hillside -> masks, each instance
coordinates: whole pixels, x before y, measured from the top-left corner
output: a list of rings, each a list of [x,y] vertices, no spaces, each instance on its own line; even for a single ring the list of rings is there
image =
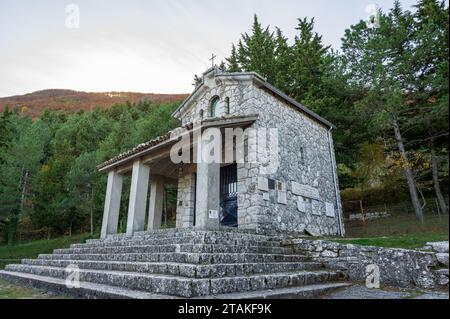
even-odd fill
[[[119,104],[128,102],[133,103],[145,100],[159,103],[183,101],[187,96],[187,94],[164,94],[144,93],[122,92],[106,92],[96,93],[57,89],[48,89],[27,94],[0,98],[0,112],[7,106],[11,109],[17,107],[23,112],[33,117],[37,117],[44,109],[59,110],[63,110],[71,112],[75,112],[81,110],[91,110],[96,107],[107,108],[115,104]]]

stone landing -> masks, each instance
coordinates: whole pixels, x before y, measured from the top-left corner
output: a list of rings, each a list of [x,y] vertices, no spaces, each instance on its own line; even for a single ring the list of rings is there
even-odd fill
[[[75,244],[66,249],[57,249],[51,254],[42,254],[36,259],[24,259],[21,264],[8,265],[0,274],[5,279],[35,287],[80,298],[130,298],[143,299],[178,298],[213,298],[236,299],[281,298],[313,298],[336,289],[348,286],[343,280],[345,276],[341,271],[327,269],[324,264],[283,245],[283,238],[232,231],[199,231],[191,229],[172,229],[138,233],[132,237],[116,235],[103,239],[88,240],[85,244]],[[78,268],[79,288],[70,288],[66,286],[66,279],[70,273],[67,268]]]

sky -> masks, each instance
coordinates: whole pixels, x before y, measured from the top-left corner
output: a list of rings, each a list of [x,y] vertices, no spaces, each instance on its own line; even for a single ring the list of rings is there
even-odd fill
[[[101,0],[0,0],[0,97],[23,94],[45,89],[54,88],[93,92],[123,91],[153,93],[191,93],[194,74],[200,74],[211,66],[210,56],[215,53],[217,64],[229,55],[231,44],[238,41],[241,34],[250,30],[255,12],[264,26],[280,27],[288,38],[293,39],[298,19],[304,17],[315,18],[315,31],[323,35],[324,43],[338,50],[346,28],[368,17],[367,7],[376,4],[384,10],[391,8],[395,0],[349,0],[339,1],[317,0]],[[410,9],[418,0],[401,0],[403,7]]]

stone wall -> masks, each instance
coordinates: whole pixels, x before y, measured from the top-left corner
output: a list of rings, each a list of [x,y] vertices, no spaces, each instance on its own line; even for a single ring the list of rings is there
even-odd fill
[[[297,109],[272,96],[266,92],[251,85],[243,90],[243,103],[237,107],[237,112],[250,114],[255,113],[260,114],[254,128],[278,128],[279,156],[279,168],[275,173],[263,176],[260,165],[259,171],[248,169],[252,180],[247,177],[243,193],[250,194],[251,203],[249,209],[257,213],[256,222],[256,229],[263,232],[276,231],[286,233],[294,232],[301,233],[306,231],[313,235],[335,235],[339,233],[338,209],[336,195],[334,186],[332,157],[334,150],[330,153],[330,147],[327,128],[306,116]],[[266,189],[266,179],[273,179],[282,189]],[[310,195],[298,190],[299,186],[307,186],[308,192],[316,192],[316,195]],[[326,213],[327,202],[332,212]]]
[[[195,175],[187,171],[182,172],[180,174],[178,183],[177,202],[176,227],[179,228],[185,228],[193,226],[194,221],[195,193]]]
[[[422,288],[434,288],[448,286],[448,241],[446,244],[446,253],[434,251],[428,247],[424,247],[429,251],[423,251],[388,248],[337,243],[320,240],[315,241],[302,239],[286,240],[285,245],[293,248],[295,252],[306,254],[316,260],[324,262],[330,269],[336,269],[345,270],[348,275],[350,280],[361,281],[365,280],[366,276],[366,267],[373,264],[378,266],[380,270],[380,283],[383,285],[390,285],[400,287],[407,287],[414,286]]]
[[[368,212],[364,214],[364,220],[373,220],[387,218],[391,217],[391,215],[389,213],[385,212]],[[362,220],[363,218],[361,214],[359,213],[355,214],[350,214],[349,217],[349,221],[351,221]]]

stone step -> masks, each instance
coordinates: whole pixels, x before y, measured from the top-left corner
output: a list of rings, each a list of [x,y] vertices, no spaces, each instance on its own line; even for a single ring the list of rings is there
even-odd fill
[[[267,254],[245,253],[181,253],[172,252],[168,253],[126,253],[122,254],[118,253],[114,254],[39,254],[38,259],[76,260],[105,261],[120,261],[143,262],[169,262],[180,263],[203,264],[239,263],[256,263],[279,262],[300,262],[309,261],[310,257],[302,255]]]
[[[58,249],[54,250],[54,254],[111,254],[134,253],[161,253],[176,252],[199,253],[249,253],[272,254],[288,254],[292,252],[291,249],[283,247],[259,246],[242,246],[220,245],[188,244],[174,244],[170,245],[149,245],[127,246],[99,247],[88,247],[76,248]]]
[[[248,240],[263,241],[273,241],[277,242],[281,241],[277,237],[244,233],[233,231],[204,231],[189,229],[179,229],[163,230],[148,232],[136,233],[131,237],[124,235],[126,234],[111,235],[104,239],[90,239],[85,242],[91,244],[104,243],[102,242],[137,240],[154,240],[183,238],[189,236],[208,239],[216,241],[212,243],[220,243],[220,241],[244,241]]]
[[[0,271],[0,277],[7,280],[23,284],[48,291],[52,291],[59,294],[70,295],[76,297],[98,299],[161,299],[177,299],[178,297],[133,290],[124,288],[87,282],[80,282],[80,288],[68,288],[63,279],[34,275],[30,274],[4,271]],[[202,297],[200,298],[222,299],[226,300],[233,299],[263,299],[310,298],[314,298],[333,290],[347,287],[351,284],[345,283],[328,283],[324,284],[307,285],[300,287],[295,287],[238,293],[225,294]]]
[[[138,237],[134,237],[122,240],[116,240],[100,241],[88,242],[80,244],[73,244],[69,247],[73,248],[96,247],[111,247],[128,246],[151,245],[159,245],[182,244],[211,244],[247,246],[259,246],[282,247],[282,241],[264,240],[219,240],[215,238],[187,235],[186,236],[173,238],[169,237],[161,239],[162,238],[145,239]]]
[[[342,289],[351,286],[351,283],[333,282],[332,283],[308,285],[299,287],[295,287],[275,289],[263,290],[239,293],[234,293],[215,295],[204,297],[197,297],[193,299],[215,299],[230,300],[237,299],[235,300],[258,299],[313,299],[329,293],[335,290]]]
[[[64,279],[35,275],[31,274],[5,271],[0,270],[0,278],[27,286],[55,293],[59,295],[66,295],[78,298],[101,299],[179,299],[179,297],[172,296],[128,289],[126,288],[87,282],[80,282],[79,288],[71,288],[67,287]]]
[[[199,265],[191,264],[167,263],[126,262],[65,260],[35,259],[23,259],[22,264],[39,266],[60,267],[64,268],[70,265],[75,265],[82,269],[106,270],[145,273],[164,274],[194,278],[213,278],[227,276],[237,276],[267,273],[285,272],[305,270],[314,270],[323,269],[323,264],[314,262],[288,263],[252,263],[230,264]]]
[[[155,244],[177,244],[187,242],[185,243],[212,244],[241,245],[260,245],[282,247],[282,241],[269,238],[256,238],[250,237],[246,238],[229,236],[225,234],[218,235],[209,233],[187,233],[179,236],[172,236],[166,235],[158,237],[150,236],[142,236],[126,237],[119,239],[103,239],[89,240],[84,244],[95,246],[112,245],[116,246],[129,245],[134,245],[134,243]]]
[[[95,270],[79,269],[79,280],[98,284],[124,287],[128,289],[142,290],[153,293],[164,294],[189,298],[196,297],[230,293],[283,288],[308,285],[340,280],[343,275],[339,272],[322,270],[318,271],[304,271],[270,274],[263,274],[244,276],[215,278],[211,279],[197,279],[174,276],[115,271]],[[7,265],[6,271],[12,271],[48,277],[54,277],[62,279],[66,278],[69,274],[63,268],[19,264],[15,265]]]

